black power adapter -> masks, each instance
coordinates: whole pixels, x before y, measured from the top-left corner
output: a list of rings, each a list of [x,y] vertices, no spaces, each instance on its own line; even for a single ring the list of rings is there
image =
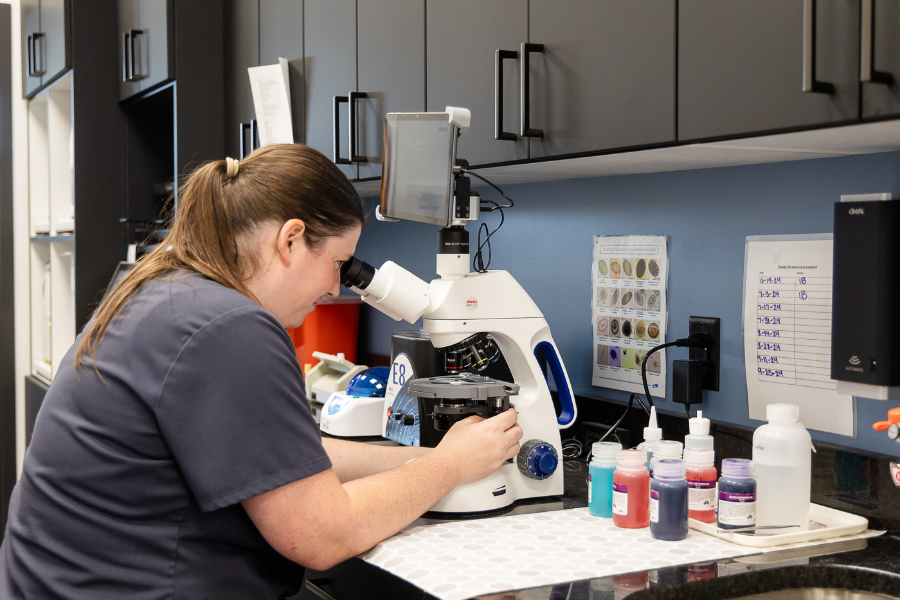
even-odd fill
[[[684,404],[686,412],[690,413],[690,405],[702,403],[702,398],[704,375],[704,361],[696,359],[673,360],[673,402]]]

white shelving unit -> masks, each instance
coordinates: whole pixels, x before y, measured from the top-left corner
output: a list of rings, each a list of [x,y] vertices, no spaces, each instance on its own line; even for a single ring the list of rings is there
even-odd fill
[[[69,74],[28,103],[28,123],[30,266],[30,310],[32,374],[49,383],[57,371],[61,360],[75,340],[74,253],[74,235],[72,151],[73,113],[72,108],[72,74]]]

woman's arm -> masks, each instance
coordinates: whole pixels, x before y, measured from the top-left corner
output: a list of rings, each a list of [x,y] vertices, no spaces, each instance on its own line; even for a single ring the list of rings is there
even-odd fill
[[[471,416],[459,422],[450,429],[438,447],[412,462],[387,471],[342,484],[333,468],[243,501],[244,508],[267,542],[282,555],[302,565],[319,570],[325,570],[372,547],[412,522],[458,485],[477,481],[496,471],[505,461],[518,453],[522,430],[517,424],[515,409],[486,420]]]
[[[384,472],[400,466],[413,459],[430,452],[430,448],[388,446],[373,444],[368,444],[330,438],[323,438],[322,443],[333,465],[333,469],[339,480],[343,483]]]

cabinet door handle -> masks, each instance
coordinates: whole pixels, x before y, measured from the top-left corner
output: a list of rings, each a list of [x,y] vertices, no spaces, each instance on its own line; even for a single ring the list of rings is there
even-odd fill
[[[517,52],[513,50],[499,50],[495,50],[495,140],[509,140],[514,141],[518,139],[515,133],[503,131],[503,60],[516,60],[518,56]]]
[[[530,128],[530,63],[529,56],[531,52],[544,53],[544,44],[522,43],[521,47],[522,63],[521,67],[520,104],[521,115],[520,124],[520,135],[523,137],[543,137],[543,130]]]
[[[356,107],[356,100],[367,98],[367,93],[361,92],[350,92],[348,96],[349,114],[349,152],[350,158],[349,162],[354,163],[367,163],[367,157],[358,155],[357,153],[358,147],[357,141],[359,136],[358,127],[358,123]]]
[[[239,123],[239,139],[240,147],[238,155],[239,156],[239,160],[243,160],[247,153],[247,145],[246,136],[247,132],[251,130],[251,123]],[[251,151],[252,153],[252,146]]]
[[[27,37],[25,49],[26,49],[26,76],[33,76],[34,69],[33,68],[32,41],[32,35],[28,35]]]
[[[816,80],[815,74],[816,66],[816,0],[803,0],[803,71],[802,92],[834,94],[835,89],[833,84]]]
[[[340,157],[340,128],[339,124],[340,104],[349,102],[348,96],[334,96],[333,115],[333,162],[336,164],[351,164],[351,161]]]
[[[122,35],[122,49],[123,53],[122,58],[122,82],[129,82],[130,80],[128,70],[128,66],[130,62],[129,53],[130,55],[130,32],[124,32]]]
[[[876,71],[874,67],[874,56],[875,52],[874,43],[875,13],[874,0],[862,0],[861,7],[861,33],[860,40],[861,44],[860,53],[861,60],[860,67],[860,81],[864,83],[878,83],[889,85],[893,83],[892,73]]]
[[[251,153],[260,147],[258,124],[257,118],[250,121],[250,145]]]
[[[45,34],[37,32],[29,36],[30,41],[31,57],[31,76],[40,76],[44,75],[46,71],[43,48],[41,40],[42,40]]]
[[[144,30],[133,29],[129,31],[129,77],[128,81],[137,81],[144,78],[145,76],[136,66],[136,61],[135,42],[139,37],[143,40]],[[144,59],[143,52],[141,58]]]

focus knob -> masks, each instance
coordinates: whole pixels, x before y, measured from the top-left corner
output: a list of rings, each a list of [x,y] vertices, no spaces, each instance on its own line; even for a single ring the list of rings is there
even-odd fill
[[[413,414],[405,414],[403,417],[403,425],[406,426],[410,426],[415,424],[415,415]]]
[[[558,466],[558,453],[552,445],[542,440],[532,439],[522,445],[517,458],[517,465],[520,472],[527,477],[539,480],[546,479],[551,476]]]

